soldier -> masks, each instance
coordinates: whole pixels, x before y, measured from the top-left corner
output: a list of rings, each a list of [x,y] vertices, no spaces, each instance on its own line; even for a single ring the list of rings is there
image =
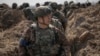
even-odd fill
[[[61,13],[63,9],[63,5],[62,4],[58,4],[58,11],[61,11]]]
[[[53,19],[52,17],[51,24],[53,25],[59,29],[60,30],[64,32],[64,28],[62,26],[61,22],[57,19],[54,17]]]
[[[48,1],[45,1],[47,2],[44,2],[43,6],[50,6],[48,5],[52,2]]]
[[[82,9],[83,8],[86,8],[87,7],[85,3],[81,4]]]
[[[57,8],[58,10],[58,4],[55,2],[52,2],[50,5],[51,10],[52,8],[52,15],[58,19],[61,23],[65,31],[66,27],[66,21],[67,21],[63,13],[58,11]]]
[[[31,21],[35,21],[34,11],[36,7],[28,7],[23,9],[24,14],[27,19],[27,20]]]
[[[40,5],[40,3],[36,3],[36,7],[39,7]]]
[[[64,2],[64,7],[63,12],[65,17],[66,17],[69,10],[70,9],[67,1]]]
[[[12,5],[12,9],[17,9],[17,3],[13,3]]]
[[[100,4],[100,0],[98,2],[98,4]]]
[[[19,55],[22,56],[69,56],[70,54],[70,49],[69,45],[70,47],[69,43],[66,38],[64,34],[65,33],[63,33],[56,28],[51,25],[50,26],[51,20],[51,16],[52,18],[51,14],[51,10],[45,7],[41,6],[39,7],[37,7],[35,13],[37,21],[37,22],[31,25],[32,26],[28,28],[23,36],[24,37],[20,40],[19,49]]]
[[[87,2],[87,7],[91,6],[92,5],[91,2]]]
[[[29,3],[28,3],[23,3],[22,5],[23,9],[31,6],[30,5]]]
[[[76,4],[78,7],[79,9],[81,7],[81,3],[79,2]]]

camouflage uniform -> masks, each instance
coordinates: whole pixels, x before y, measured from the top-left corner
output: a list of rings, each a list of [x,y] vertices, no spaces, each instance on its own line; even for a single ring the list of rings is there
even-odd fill
[[[58,19],[52,18],[51,24],[53,25],[62,31],[64,31],[64,28],[63,28],[61,23]]]
[[[50,5],[50,7],[52,11],[52,15],[58,19],[61,23],[63,28],[64,28],[65,31],[66,27],[66,19],[63,13],[57,10],[58,6],[59,5],[55,2],[52,2]]]
[[[20,49],[20,56],[69,56],[70,52],[69,48],[70,50],[69,44],[64,34],[57,29],[51,25],[49,25],[49,27],[45,29],[39,28],[37,24],[33,24],[33,25],[31,28],[30,26],[28,30],[27,28],[27,32],[26,30],[24,37],[21,39],[20,44],[19,51]],[[65,51],[60,50],[62,49]],[[29,55],[26,54],[27,52],[28,54]]]
[[[64,31],[66,29],[66,25],[67,21],[65,17],[62,12],[56,11],[54,13],[53,11],[53,16],[57,18],[61,23],[63,28],[64,28]]]

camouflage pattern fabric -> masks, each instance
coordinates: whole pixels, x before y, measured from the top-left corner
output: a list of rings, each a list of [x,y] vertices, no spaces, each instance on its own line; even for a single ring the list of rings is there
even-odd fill
[[[64,31],[64,29],[61,23],[58,19],[52,18],[51,24],[53,25],[62,31]]]
[[[68,49],[68,50],[62,53],[66,56],[66,52],[68,52],[70,48],[69,49],[68,45],[69,47],[68,42],[64,35],[60,33],[58,33],[59,37],[58,35],[56,39],[55,36],[55,32],[57,31],[53,29],[51,24],[50,26],[49,24],[49,27],[45,29],[40,28],[36,25],[34,24],[32,25],[37,27],[32,27],[27,30],[24,37],[25,40],[28,41],[29,45],[28,46],[24,46],[20,45],[20,56],[25,56],[25,54],[26,52],[30,55],[26,55],[29,56],[57,56],[55,55],[59,54],[60,43],[61,45],[62,43],[63,49]],[[25,49],[25,47],[27,50],[25,53]],[[34,32],[35,30],[35,34]]]

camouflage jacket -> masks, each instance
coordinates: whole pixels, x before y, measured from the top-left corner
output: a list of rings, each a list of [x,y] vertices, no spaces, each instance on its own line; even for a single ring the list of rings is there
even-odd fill
[[[70,47],[69,43],[66,38],[64,34],[56,28],[49,26],[48,28],[44,29],[42,29],[37,26],[38,27],[32,28],[34,27],[29,27],[25,33],[23,38],[25,42],[22,41],[22,44],[20,40],[19,51],[19,55],[22,56],[69,56],[70,52]],[[56,35],[59,35],[57,36],[56,37],[55,39],[55,36]],[[65,51],[62,51],[63,49]],[[54,33],[56,32],[57,34]],[[62,50],[60,50],[61,48]]]
[[[66,27],[67,20],[62,12],[56,11],[53,13],[53,17],[56,17],[61,23],[65,31]]]
[[[61,23],[58,19],[52,18],[51,24],[53,25],[62,31],[64,31],[64,29]]]

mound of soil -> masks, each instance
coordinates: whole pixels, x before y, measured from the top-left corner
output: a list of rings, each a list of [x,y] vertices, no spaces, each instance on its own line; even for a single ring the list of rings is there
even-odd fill
[[[24,19],[24,14],[19,10],[6,9],[2,10],[0,10],[0,17],[1,15],[0,20],[0,28],[4,30],[9,29],[7,28],[12,28],[12,26],[16,26],[14,25],[19,24],[17,23]]]
[[[84,8],[76,9],[70,17],[69,17],[67,26],[66,31],[66,35],[69,40],[71,43],[71,48],[72,56],[100,56],[100,5],[94,5],[87,8]]]

